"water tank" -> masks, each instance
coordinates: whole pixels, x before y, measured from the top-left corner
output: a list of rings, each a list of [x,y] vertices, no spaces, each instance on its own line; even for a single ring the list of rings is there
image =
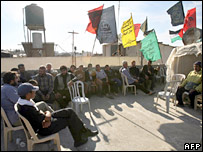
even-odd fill
[[[44,16],[43,9],[35,4],[32,4],[25,7],[26,25],[29,28],[27,29],[33,30],[37,30],[44,29]]]
[[[42,34],[40,33],[32,33],[33,41],[32,48],[37,49],[42,49],[43,48],[42,39]]]

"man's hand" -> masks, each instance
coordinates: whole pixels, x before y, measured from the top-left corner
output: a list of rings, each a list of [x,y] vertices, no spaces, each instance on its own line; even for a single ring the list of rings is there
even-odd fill
[[[151,71],[148,70],[148,72],[151,76]]]
[[[61,94],[57,92],[55,95],[56,99],[60,98],[61,96]]]
[[[146,75],[145,74],[145,79],[148,80],[150,78]]]
[[[51,125],[51,121],[47,121],[43,120],[42,124],[42,128],[47,128]]]
[[[136,78],[135,81],[137,84],[139,82]]]
[[[191,93],[193,92],[197,90],[194,89],[192,89],[188,92]]]
[[[42,94],[42,98],[45,102],[46,101],[46,97],[43,95]]]
[[[44,112],[45,116],[44,120],[42,122],[42,127],[44,128],[48,128],[51,124],[51,113],[48,111],[46,111]]]
[[[73,81],[71,79],[68,83],[69,86],[72,86],[73,85]]]
[[[45,100],[49,100],[50,96],[48,93],[45,98],[47,99]]]

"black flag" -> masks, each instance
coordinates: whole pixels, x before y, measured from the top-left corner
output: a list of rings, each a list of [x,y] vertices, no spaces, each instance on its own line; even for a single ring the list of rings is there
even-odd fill
[[[178,3],[173,6],[169,9],[167,11],[168,14],[171,15],[171,23],[174,27],[175,26],[179,25],[184,24],[184,19],[185,17],[183,9],[182,1],[179,1]]]
[[[115,16],[114,6],[110,6],[112,7],[109,7],[105,9],[103,9],[102,15],[100,20],[99,27],[97,32],[97,36],[96,36],[100,43],[100,44],[105,43],[114,43],[118,41],[116,25]]]

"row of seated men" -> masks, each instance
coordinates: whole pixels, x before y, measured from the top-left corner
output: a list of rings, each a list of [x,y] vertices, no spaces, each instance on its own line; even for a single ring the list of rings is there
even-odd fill
[[[87,97],[90,97],[93,93],[97,93],[98,97],[103,97],[105,94],[109,98],[113,99],[112,93],[117,96],[119,89],[119,87],[121,91],[122,81],[121,76],[118,70],[114,70],[109,67],[109,65],[106,65],[103,71],[98,63],[93,70],[92,64],[88,64],[88,66],[86,70],[83,69],[83,65],[80,65],[76,71],[76,66],[71,65],[69,70],[65,65],[60,67],[60,73],[58,73],[52,69],[51,63],[49,63],[45,66],[40,66],[39,69],[38,74],[31,76],[32,75],[25,70],[25,66],[19,63],[18,68],[11,69],[11,71],[16,71],[19,75],[19,84],[21,83],[28,82],[31,78],[37,81],[39,87],[39,91],[37,91],[36,96],[34,100],[35,102],[44,101],[50,104],[52,104],[56,99],[61,109],[67,106],[70,100],[69,91],[67,87],[67,83],[71,80],[72,82],[79,80],[83,81],[85,86],[85,93]],[[156,68],[155,70],[151,65],[151,61],[147,62],[149,64],[144,66],[142,71],[140,72],[139,68],[136,67],[135,61],[132,61],[132,65],[130,68],[126,67],[129,72],[130,76],[134,79],[139,80],[135,84],[141,86],[142,91],[144,88],[144,92],[150,92],[149,89],[153,90],[154,86]],[[128,75],[129,83],[130,85],[133,81],[130,80]],[[108,91],[110,87],[110,92]],[[124,64],[122,68],[125,66]]]
[[[67,127],[68,127],[70,131],[74,141],[74,146],[76,147],[80,146],[84,144],[88,141],[88,137],[92,137],[97,135],[99,131],[92,131],[85,126],[85,125],[72,108],[65,108],[54,111],[46,102],[42,101],[37,103],[32,100],[35,98],[36,92],[40,89],[37,85],[37,81],[32,79],[28,82],[22,83],[18,86],[17,86],[19,78],[16,72],[10,71],[4,74],[3,78],[4,84],[1,88],[1,106],[4,110],[8,119],[12,126],[20,126],[22,125],[20,121],[19,116],[14,109],[14,105],[16,104],[18,109],[18,113],[19,113],[28,120],[34,131],[36,133],[42,136],[46,136],[54,134]],[[66,140],[69,142],[69,139]],[[27,130],[30,131],[30,129]]]
[[[75,81],[82,80],[84,72],[89,76],[90,81],[91,81],[97,85],[97,81],[93,81],[98,79],[101,84],[102,84],[99,88],[106,91],[104,84],[108,84],[109,80],[108,74],[109,66],[105,66],[105,70],[101,70],[100,66],[96,64],[96,71],[92,70],[92,65],[89,63],[88,68],[86,73],[82,69],[83,66],[80,66],[79,70],[75,71],[75,67],[71,65],[70,72],[67,72],[67,66],[60,66],[61,73],[57,74],[54,80],[52,75],[46,72],[46,66],[39,66],[39,73],[33,77],[36,80],[29,80],[28,79],[29,83],[23,83],[18,87],[19,76],[18,76],[17,72],[8,72],[4,74],[3,78],[4,84],[1,88],[1,106],[5,111],[12,125],[16,126],[20,125],[18,119],[14,109],[14,105],[17,101],[20,105],[20,113],[28,118],[35,131],[43,135],[47,135],[52,134],[68,126],[75,141],[74,146],[79,146],[87,142],[87,138],[90,136],[94,136],[98,134],[98,132],[93,132],[86,128],[84,126],[80,119],[79,119],[72,109],[62,108],[65,107],[62,102],[61,109],[50,113],[50,112],[45,111],[42,114],[36,107],[37,104],[31,99],[37,99],[37,95],[35,96],[36,90],[42,99],[40,101],[50,102],[52,92],[48,89],[48,94],[43,94],[44,88],[50,88],[46,86],[51,86],[53,87],[56,83],[56,90],[62,88],[66,91],[67,81],[69,86]],[[201,62],[194,62],[194,70],[189,73],[187,77],[180,86],[176,94],[178,100],[180,105],[182,105],[181,96],[184,91],[188,91],[191,101],[194,105],[194,96],[202,93],[202,77]],[[134,84],[140,89],[147,94],[152,95],[153,93],[142,85],[147,77],[133,77],[128,69],[128,65],[127,61],[123,61],[123,65],[119,71],[126,75],[129,84]],[[59,98],[66,99],[67,92],[64,96],[62,92],[56,92],[54,97]],[[117,78],[115,82],[118,84],[122,81]],[[149,61],[147,66],[148,70],[150,66],[150,61]],[[60,119],[62,115],[68,119]],[[57,87],[57,83],[63,85]],[[70,119],[75,120],[70,123]],[[150,74],[149,70],[146,71]],[[45,107],[48,106],[44,103]],[[85,83],[88,80],[84,80]],[[33,105],[33,108],[29,107]],[[55,119],[51,119],[52,116]],[[75,127],[79,125],[81,127]],[[74,128],[78,128],[76,131]],[[23,67],[24,71],[26,69]],[[67,104],[64,99],[65,104]],[[151,75],[147,75],[148,77]],[[112,78],[116,78],[115,76]]]

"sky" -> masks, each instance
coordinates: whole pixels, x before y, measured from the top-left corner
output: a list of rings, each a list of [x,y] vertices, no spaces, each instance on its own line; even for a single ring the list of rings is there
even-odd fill
[[[44,22],[46,30],[46,42],[53,42],[59,46],[55,46],[55,51],[61,52],[72,52],[72,34],[68,33],[74,31],[80,33],[74,35],[74,44],[77,48],[77,52],[81,53],[83,49],[83,51],[88,52],[92,52],[94,42],[96,35],[85,31],[87,26],[89,22],[88,11],[89,10],[96,8],[104,4],[104,9],[114,5],[115,11],[116,23],[117,29],[117,33],[120,34],[123,22],[129,19],[132,12],[133,23],[136,24],[138,23],[141,24],[145,21],[146,17],[148,18],[148,30],[155,29],[156,34],[159,42],[173,46],[184,46],[181,40],[171,43],[169,32],[169,30],[178,30],[183,27],[183,25],[175,26],[171,26],[171,20],[170,15],[167,14],[167,10],[179,1],[120,1],[120,11],[118,11],[119,5],[119,1],[1,1],[1,49],[6,49],[10,50],[17,49],[23,49],[22,42],[25,42],[24,31],[24,27],[27,32],[27,27],[23,25],[23,17],[25,21],[25,17],[23,15],[23,8],[33,3],[43,8],[44,14]],[[197,28],[202,29],[202,1],[182,1],[185,15],[186,16],[188,10],[196,7],[196,22]],[[97,39],[95,45],[93,53],[102,53],[102,43],[101,45]],[[137,41],[141,41],[144,37],[141,29],[138,34]]]

